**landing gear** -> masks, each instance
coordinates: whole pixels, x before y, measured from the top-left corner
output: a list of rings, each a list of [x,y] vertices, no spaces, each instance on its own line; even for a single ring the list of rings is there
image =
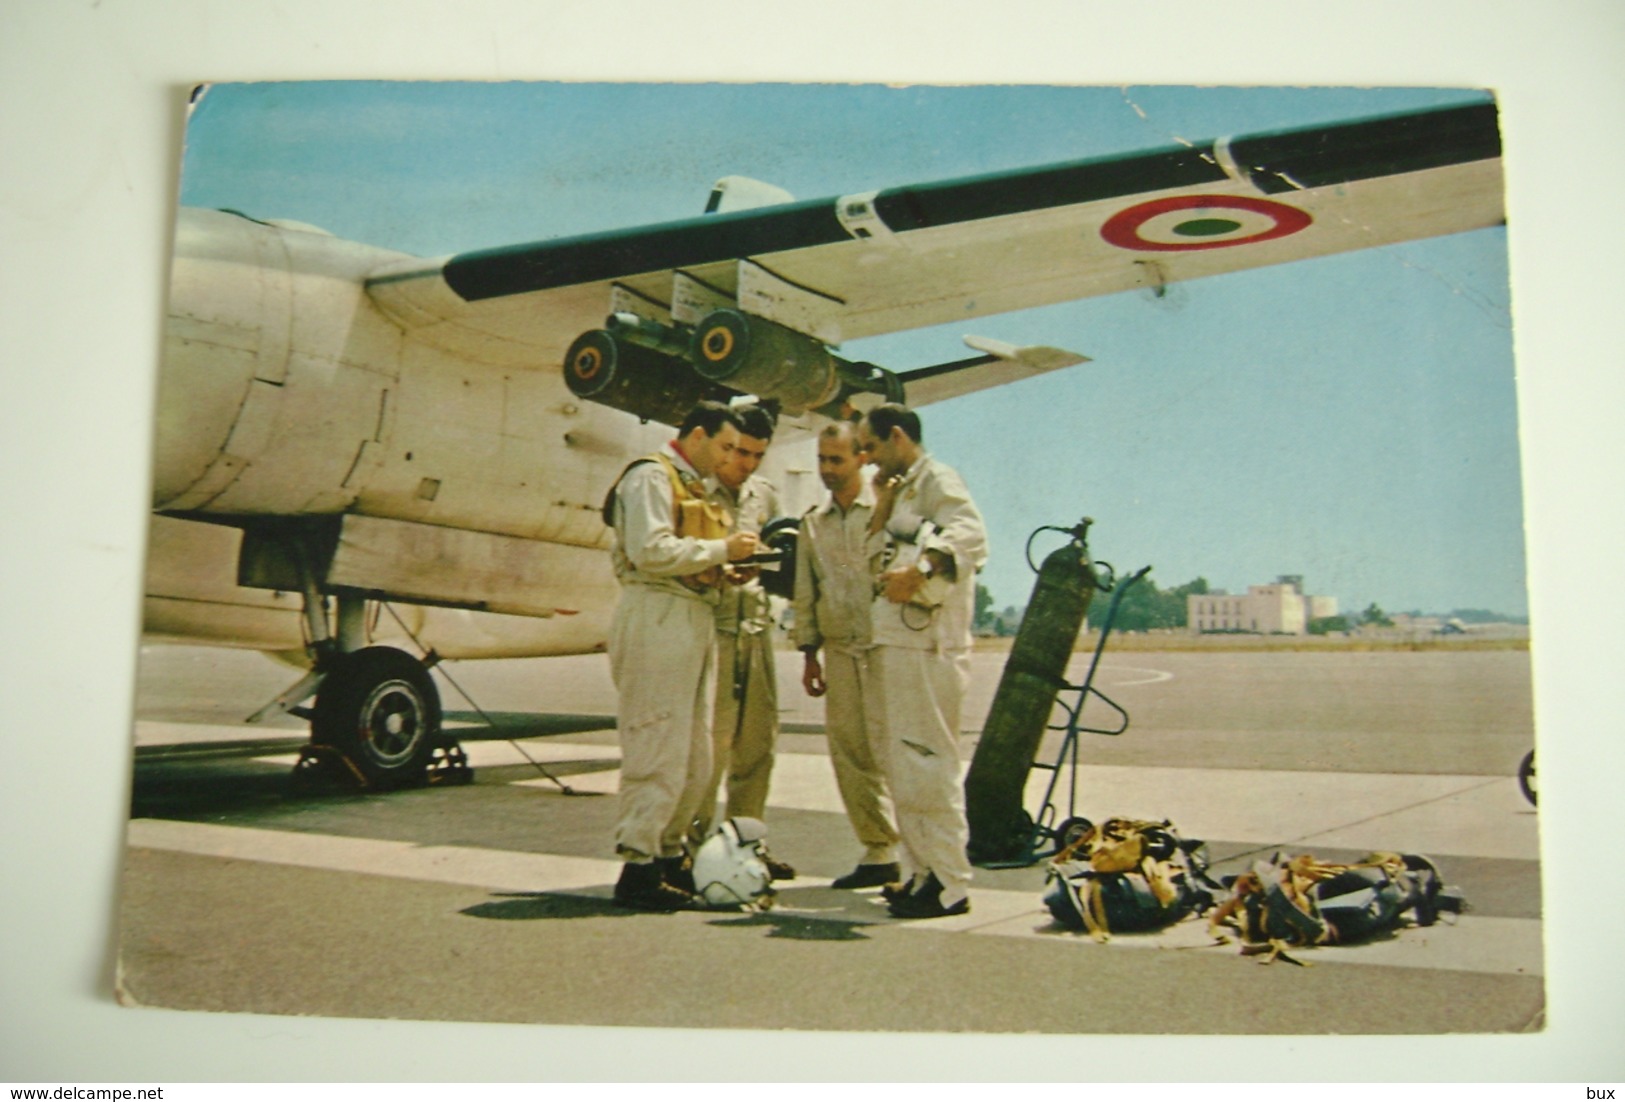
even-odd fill
[[[441,702],[430,670],[440,659],[431,649],[424,660],[396,647],[372,645],[369,601],[377,598],[359,590],[336,587],[325,593],[321,584],[334,535],[314,526],[289,525],[258,530],[254,560],[262,574],[282,586],[295,577],[301,594],[309,672],[248,719],[252,724],[283,713],[309,720],[311,733],[293,773],[298,788],[386,789],[426,784],[467,783],[473,774],[459,745],[443,735]]]
[[[425,666],[406,652],[388,646],[370,646],[353,652],[331,654],[311,715],[311,743],[338,751],[370,787],[394,787],[404,783],[420,783],[438,744],[442,713],[438,692]]]

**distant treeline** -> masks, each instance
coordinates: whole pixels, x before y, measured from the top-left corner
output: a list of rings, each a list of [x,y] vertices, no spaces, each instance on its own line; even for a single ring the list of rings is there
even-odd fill
[[[1113,631],[1144,631],[1156,628],[1182,628],[1188,625],[1186,596],[1209,593],[1209,584],[1204,577],[1166,590],[1157,587],[1152,576],[1148,574],[1122,591],[1113,625]],[[978,584],[975,628],[983,634],[1015,635],[1026,609],[1009,606],[1001,612],[993,610],[993,598],[984,586]],[[1087,619],[1090,629],[1097,630],[1105,623],[1115,592],[1100,591],[1093,595]]]
[[[1203,577],[1166,589],[1159,588],[1150,574],[1122,591],[1113,625],[1113,631],[1139,631],[1188,628],[1186,597],[1210,593],[1209,583]],[[985,586],[977,585],[975,630],[984,635],[1012,636],[1018,629],[1026,609],[1008,605],[1002,612],[993,609],[994,599]],[[1374,602],[1361,612],[1315,619],[1306,626],[1312,634],[1349,631],[1362,626],[1393,626],[1392,618]],[[1456,609],[1446,613],[1409,612],[1410,617],[1436,616],[1444,621],[1457,620],[1464,624],[1483,623],[1508,623],[1527,624],[1527,617],[1514,617],[1484,609]],[[1099,630],[1104,624],[1115,593],[1100,591],[1091,600],[1087,619],[1090,629]]]

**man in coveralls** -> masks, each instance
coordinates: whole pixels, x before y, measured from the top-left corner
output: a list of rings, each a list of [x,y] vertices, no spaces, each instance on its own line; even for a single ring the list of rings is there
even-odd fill
[[[883,891],[895,918],[924,918],[967,913],[971,868],[965,852],[968,838],[958,747],[961,706],[969,672],[975,577],[987,558],[984,523],[960,475],[925,451],[919,416],[907,407],[889,402],[870,411],[859,427],[859,444],[876,469],[877,504],[870,530],[884,541],[872,564],[876,592],[871,609],[875,667],[878,671],[885,739],[882,763],[895,804],[904,881]]]
[[[825,428],[817,441],[818,472],[830,495],[803,518],[797,543],[793,641],[804,656],[803,688],[813,698],[826,695],[826,728],[837,785],[850,822],[864,852],[856,868],[831,883],[837,889],[879,887],[901,879],[897,856],[898,832],[881,762],[884,746],[876,670],[873,663],[870,615],[875,593],[869,566],[870,524],[874,514],[875,493],[863,476],[863,460],[856,443],[856,425],[839,421]]]
[[[619,905],[645,910],[676,911],[692,902],[691,892],[670,882],[681,875],[686,821],[679,822],[679,808],[693,806],[711,776],[710,718],[715,642],[715,611],[724,581],[724,564],[750,556],[758,545],[753,532],[730,532],[730,520],[705,499],[703,479],[732,453],[739,439],[739,417],[723,404],[703,402],[685,418],[674,441],[628,467],[607,500],[604,511],[616,534],[611,560],[621,587],[608,642],[612,676],[618,691],[617,727],[623,756],[615,845],[624,865],[613,895]]]
[[[716,616],[718,643],[717,687],[713,729],[713,766],[711,779],[696,812],[690,843],[698,846],[710,833],[715,822],[718,793],[726,780],[725,817],[764,820],[779,725],[776,665],[772,647],[773,617],[769,596],[754,577],[723,589]],[[711,500],[732,514],[735,530],[757,534],[780,513],[778,493],[773,483],[756,473],[774,434],[774,418],[759,405],[736,409],[741,421],[740,441],[712,476]],[[794,879],[795,869],[767,853],[764,846],[760,853],[773,881]]]

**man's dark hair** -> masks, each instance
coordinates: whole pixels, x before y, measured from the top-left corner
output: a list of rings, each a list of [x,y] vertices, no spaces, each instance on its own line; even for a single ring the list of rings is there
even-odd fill
[[[686,415],[678,431],[679,438],[686,437],[695,428],[701,428],[708,437],[717,435],[724,425],[731,425],[743,432],[743,423],[738,413],[725,404],[713,401],[701,401]]]
[[[906,406],[898,403],[883,403],[868,412],[865,419],[873,436],[882,441],[889,437],[893,427],[901,427],[906,435],[916,444],[923,444],[923,432],[918,414]]]
[[[771,441],[775,428],[775,421],[768,411],[760,406],[752,405],[734,409],[739,418],[741,434],[765,441]]]
[[[836,420],[823,428],[819,435],[819,439],[836,439],[845,441],[856,455],[858,447],[856,434],[858,426],[856,421],[842,420]]]

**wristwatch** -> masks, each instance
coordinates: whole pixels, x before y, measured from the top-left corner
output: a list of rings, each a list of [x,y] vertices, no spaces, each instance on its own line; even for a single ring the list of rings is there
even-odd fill
[[[919,573],[924,577],[928,579],[934,574],[934,567],[930,559],[923,554],[916,561],[915,566]]]

